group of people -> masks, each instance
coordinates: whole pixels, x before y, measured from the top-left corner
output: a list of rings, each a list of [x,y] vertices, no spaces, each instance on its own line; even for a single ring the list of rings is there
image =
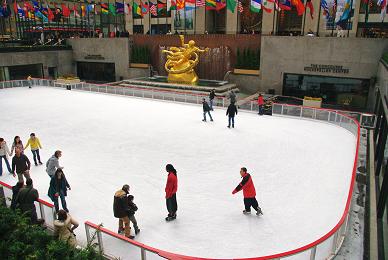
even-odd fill
[[[18,209],[26,215],[30,223],[44,225],[44,219],[38,219],[35,202],[39,201],[39,191],[33,187],[33,181],[30,174],[31,162],[24,153],[25,149],[30,145],[35,166],[42,165],[42,163],[39,151],[42,147],[39,138],[32,132],[25,146],[18,135],[15,137],[10,150],[4,138],[0,138],[0,176],[3,172],[2,161],[4,160],[8,170],[14,177],[18,176],[18,181],[16,185],[12,187],[12,193],[11,208],[15,210]],[[46,171],[50,179],[50,186],[47,194],[54,203],[58,218],[54,221],[55,233],[59,238],[66,241],[75,246],[76,244],[74,229],[78,227],[78,223],[68,213],[69,211],[66,204],[67,189],[71,189],[63,172],[63,167],[59,166],[58,160],[61,156],[62,152],[58,150],[54,154],[46,163]],[[59,209],[58,197],[62,203],[62,210]],[[8,156],[13,156],[11,166],[9,163]]]
[[[230,128],[230,127],[234,128],[235,122],[235,117],[238,112],[236,104],[235,106],[236,100],[236,95],[233,90],[229,93],[228,99],[229,98],[230,103],[226,111],[226,116],[228,116],[228,126],[226,127]],[[216,97],[215,91],[214,89],[210,91],[209,96],[209,104],[204,97],[202,100],[203,110],[203,117],[202,121],[205,122],[207,121],[206,115],[208,115],[210,119],[210,121],[214,121],[210,112],[211,111],[213,111],[214,98]],[[262,95],[263,94],[259,94],[257,102],[258,104],[259,109],[258,114],[260,115],[264,115],[264,107],[265,101]]]

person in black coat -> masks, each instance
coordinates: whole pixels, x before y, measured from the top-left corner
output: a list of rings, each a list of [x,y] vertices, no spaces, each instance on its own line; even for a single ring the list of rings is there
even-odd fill
[[[210,91],[209,96],[210,110],[213,111],[213,103],[215,96],[216,98],[215,89],[214,89]]]
[[[24,183],[23,182],[19,182],[14,186],[12,188],[12,195],[11,206],[10,206],[12,210],[15,210],[16,208],[16,203],[17,205],[16,199],[18,194],[21,188],[22,189],[24,187]]]
[[[139,227],[138,226],[137,221],[135,217],[135,213],[138,209],[138,208],[134,202],[133,203],[134,197],[133,195],[129,195],[127,196],[128,200],[128,205],[129,209],[128,216],[131,223],[133,224],[135,231],[136,236],[140,231]]]
[[[210,119],[210,121],[213,121],[212,117],[210,113],[211,108],[209,106],[204,97],[202,102],[203,106],[203,117],[204,117],[202,121],[206,122],[207,121],[206,118],[206,112],[209,115]]]
[[[54,203],[55,209],[58,213],[59,209],[58,197],[60,197],[63,210],[64,210],[69,213],[66,202],[65,198],[67,195],[67,189],[71,190],[71,188],[61,168],[58,168],[55,173],[53,177],[51,179],[49,188],[48,193],[48,195]]]
[[[131,236],[130,231],[131,230],[130,226],[129,215],[130,211],[129,207],[128,196],[129,190],[130,188],[128,184],[124,184],[122,188],[115,193],[114,197],[113,208],[114,216],[119,219],[119,224],[118,233],[122,233],[124,231],[125,236],[133,240],[134,236]]]
[[[232,103],[228,106],[226,114],[229,118],[228,119],[228,126],[226,127],[230,128],[231,124],[232,121],[232,126],[234,129],[234,118],[236,114],[237,116],[238,110],[237,112],[237,108],[234,103]]]
[[[29,160],[26,155],[25,156],[19,148],[16,149],[15,150],[15,155],[12,160],[12,173],[15,178],[16,176],[15,171],[15,169],[17,174],[19,182],[24,182],[23,176],[23,174],[26,179],[26,180],[30,178],[30,176],[29,172],[31,164]]]

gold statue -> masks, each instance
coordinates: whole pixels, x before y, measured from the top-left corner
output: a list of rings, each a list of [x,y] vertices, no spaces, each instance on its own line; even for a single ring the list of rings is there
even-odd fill
[[[167,61],[165,64],[165,68],[168,73],[168,82],[177,83],[192,84],[196,84],[198,80],[198,76],[194,70],[194,67],[199,63],[199,57],[198,53],[202,53],[208,51],[210,48],[206,48],[203,50],[195,46],[195,41],[191,40],[186,45],[184,42],[184,35],[179,35],[181,42],[182,47],[171,47],[167,50],[163,50],[162,52],[167,54]]]

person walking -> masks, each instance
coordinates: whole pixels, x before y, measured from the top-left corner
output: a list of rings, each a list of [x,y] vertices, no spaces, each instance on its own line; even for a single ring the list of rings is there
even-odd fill
[[[13,172],[12,171],[8,160],[8,155],[11,156],[11,154],[9,150],[8,146],[3,138],[0,138],[0,176],[2,176],[3,171],[2,162],[4,158],[5,163],[9,173]]]
[[[31,133],[30,136],[30,137],[25,147],[26,150],[29,145],[31,146],[31,151],[33,155],[34,162],[36,167],[38,165],[37,160],[38,159],[39,164],[42,164],[40,157],[39,150],[39,148],[42,149],[42,147],[39,140],[36,136],[35,133]]]
[[[33,83],[31,75],[30,75],[27,77],[28,83],[29,88],[32,88],[32,83]]]
[[[19,136],[15,136],[14,138],[14,142],[12,143],[11,150],[11,156],[12,156],[16,149],[16,148],[20,149],[21,153],[24,153],[24,147],[22,142]]]
[[[235,103],[231,103],[228,107],[226,113],[226,114],[228,117],[228,126],[226,127],[230,128],[232,122],[232,126],[234,129],[234,118],[236,114],[237,116],[238,110],[237,112],[237,107],[233,104]]]
[[[264,113],[264,99],[262,95],[263,94],[259,94],[257,102],[258,104],[259,109],[258,113],[259,115],[263,115]]]
[[[30,218],[31,223],[34,224],[41,224],[45,221],[41,220],[38,220],[37,215],[35,204],[35,202],[39,200],[39,195],[38,191],[34,188],[33,187],[33,182],[31,178],[26,179],[26,187],[21,188],[16,198],[16,203],[18,207],[23,213],[27,213]]]
[[[256,195],[255,187],[251,176],[247,171],[248,170],[244,167],[243,166],[240,170],[240,174],[243,179],[232,192],[232,194],[234,194],[242,190],[243,190],[244,201],[245,209],[243,210],[243,214],[248,214],[252,213],[250,208],[252,207],[257,211],[256,215],[258,216],[263,214],[261,209],[259,206],[257,201],[255,197]]]
[[[77,245],[76,236],[73,231],[79,226],[79,223],[69,214],[64,210],[59,210],[58,213],[58,219],[54,221],[54,236],[59,238],[58,239],[70,244],[70,245],[74,247]]]
[[[210,110],[213,111],[213,106],[214,98],[216,97],[215,90],[216,89],[212,89],[209,94],[209,100],[210,106]]]
[[[207,121],[206,118],[206,112],[209,115],[210,119],[210,121],[213,121],[212,117],[210,113],[210,109],[211,110],[208,104],[205,99],[204,97],[202,102],[203,106],[203,117],[204,117],[202,121],[206,122]]]
[[[133,195],[128,195],[128,201],[129,211],[128,216],[131,223],[132,221],[133,226],[135,230],[135,234],[137,235],[140,231],[139,227],[138,226],[137,221],[135,217],[135,213],[138,209],[138,208],[134,202],[133,203],[134,197]]]
[[[233,104],[236,102],[236,95],[232,89],[229,94],[230,103]]]
[[[168,212],[168,216],[164,220],[169,221],[176,219],[176,213],[178,208],[177,205],[176,194],[178,186],[177,172],[175,168],[171,164],[167,164],[166,166],[166,170],[168,173],[167,184],[166,182],[165,192],[166,204]]]
[[[19,182],[24,182],[23,176],[23,174],[25,178],[28,179],[30,178],[29,169],[30,171],[31,164],[29,160],[25,154],[22,154],[20,149],[16,147],[15,151],[15,155],[12,160],[12,173],[15,178],[16,176],[15,171],[15,169],[17,174]]]
[[[58,196],[61,200],[62,208],[67,212],[69,212],[66,201],[65,197],[67,196],[67,189],[71,190],[71,188],[62,170],[63,169],[58,168],[55,173],[51,179],[49,188],[48,193],[49,198],[54,202],[55,209],[58,214],[59,209]]]
[[[130,210],[128,205],[129,205],[127,196],[130,188],[128,184],[125,184],[120,190],[116,191],[115,195],[114,196],[113,208],[114,216],[119,219],[119,223],[118,232],[119,234],[123,232],[124,230],[124,235],[128,238],[132,239],[135,237],[130,234],[131,228],[130,229],[129,214]]]
[[[64,169],[64,167],[59,166],[59,159],[62,155],[62,153],[60,150],[56,150],[58,151],[55,151],[54,155],[52,155],[46,163],[46,171],[50,177],[51,178],[55,173],[57,169]]]

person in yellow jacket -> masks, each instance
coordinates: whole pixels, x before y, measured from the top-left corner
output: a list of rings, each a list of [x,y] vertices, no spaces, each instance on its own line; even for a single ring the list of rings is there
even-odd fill
[[[33,82],[32,81],[33,77],[32,79],[31,75],[30,75],[27,77],[28,83],[29,88],[32,88],[32,84]]]
[[[31,133],[30,136],[30,137],[24,149],[28,149],[27,148],[30,144],[33,157],[36,166],[38,165],[37,160],[38,159],[39,164],[42,164],[40,157],[39,151],[39,147],[41,149],[42,147],[39,140],[35,135],[35,133]]]

